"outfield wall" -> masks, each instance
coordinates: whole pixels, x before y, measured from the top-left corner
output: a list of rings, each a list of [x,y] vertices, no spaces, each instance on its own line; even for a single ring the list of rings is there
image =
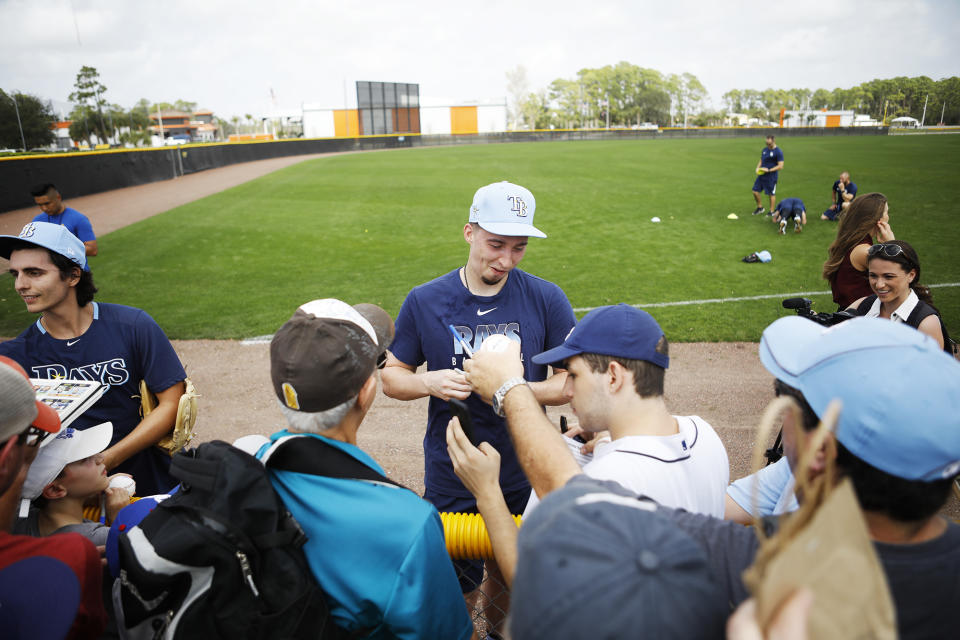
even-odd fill
[[[45,182],[54,182],[67,199],[125,187],[174,178],[183,175],[243,162],[298,155],[427,146],[544,141],[698,138],[761,138],[771,133],[781,138],[814,136],[887,135],[887,128],[812,128],[670,128],[658,130],[552,130],[436,135],[398,135],[304,139],[273,141],[199,144],[160,148],[80,152],[0,158],[0,212],[31,206],[33,202],[29,192],[32,186]]]

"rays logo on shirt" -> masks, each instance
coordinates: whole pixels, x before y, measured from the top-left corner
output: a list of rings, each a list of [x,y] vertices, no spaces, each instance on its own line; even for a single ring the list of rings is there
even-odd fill
[[[457,332],[470,347],[473,352],[478,351],[481,347],[484,340],[488,337],[495,334],[501,334],[521,344],[520,331],[520,325],[516,321],[511,323],[489,324],[479,324],[472,329],[470,326],[458,325],[453,326]],[[463,349],[459,341],[453,339],[453,347],[455,355],[464,355]]]
[[[69,372],[63,364],[49,364],[30,367],[35,377],[49,379],[59,378],[64,379],[96,381],[108,386],[113,385],[121,385],[130,380],[130,375],[123,358],[115,358],[109,360],[71,368]]]

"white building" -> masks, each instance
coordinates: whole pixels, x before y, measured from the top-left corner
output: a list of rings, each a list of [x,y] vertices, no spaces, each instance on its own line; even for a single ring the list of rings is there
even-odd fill
[[[507,129],[507,108],[505,99],[483,100],[474,100],[457,103],[443,99],[436,99],[422,102],[419,108],[419,132],[424,135],[439,135],[502,132]],[[341,109],[333,109],[317,104],[304,104],[302,108],[302,118],[303,134],[305,138],[346,137],[353,137],[360,134],[359,114],[357,108]]]
[[[807,127],[821,127],[825,128],[854,126],[855,111],[851,110],[784,110],[782,125],[784,128]]]

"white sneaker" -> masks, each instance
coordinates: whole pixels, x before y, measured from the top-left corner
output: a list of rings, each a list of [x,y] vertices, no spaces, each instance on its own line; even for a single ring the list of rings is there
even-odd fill
[[[794,230],[795,233],[801,233],[802,231],[802,227],[799,221],[795,221]]]
[[[781,235],[785,234],[785,230],[787,223],[785,219],[781,219],[779,227],[779,232]]]

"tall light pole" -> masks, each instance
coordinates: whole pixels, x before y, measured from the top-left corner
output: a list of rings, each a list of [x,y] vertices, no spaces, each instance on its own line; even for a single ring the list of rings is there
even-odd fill
[[[22,146],[23,151],[26,151],[25,137],[23,132],[21,120],[19,115],[18,104],[16,100],[16,93],[7,96],[11,98],[14,105],[19,130],[21,138]]]

